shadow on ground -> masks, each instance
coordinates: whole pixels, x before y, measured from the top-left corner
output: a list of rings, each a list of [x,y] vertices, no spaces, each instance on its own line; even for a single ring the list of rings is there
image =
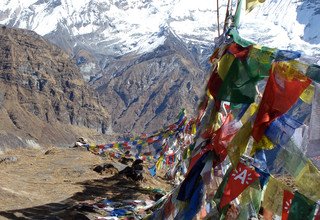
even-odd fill
[[[79,202],[83,202],[87,200],[93,200],[99,197],[103,198],[107,198],[113,201],[119,201],[129,199],[137,199],[137,197],[149,197],[153,193],[149,190],[143,189],[138,183],[127,179],[121,175],[117,174],[113,176],[97,180],[93,180],[77,183],[83,186],[84,190],[75,194],[71,197],[58,203],[50,203],[29,208],[5,211],[0,212],[0,220],[2,216],[9,219],[48,219],[52,220],[59,219],[74,219],[78,220],[87,219],[92,219],[87,217],[90,212],[93,212],[88,205],[84,207],[79,205]]]

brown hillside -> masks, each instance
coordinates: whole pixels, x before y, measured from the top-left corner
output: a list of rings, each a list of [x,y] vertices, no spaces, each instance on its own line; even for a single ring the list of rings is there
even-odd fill
[[[87,137],[107,132],[109,118],[109,114],[101,106],[93,91],[85,83],[82,76],[74,63],[67,54],[56,46],[51,44],[35,33],[31,31],[19,29],[13,29],[2,26],[0,30],[0,137],[1,140],[0,148],[34,145],[67,145],[72,144],[79,135],[83,135]]]

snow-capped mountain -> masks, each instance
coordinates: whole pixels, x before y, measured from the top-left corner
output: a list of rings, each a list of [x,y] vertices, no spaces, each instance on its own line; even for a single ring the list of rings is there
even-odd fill
[[[156,1],[148,0],[143,1],[139,0],[132,1],[118,0],[57,0],[48,1],[44,0],[9,0],[0,2],[0,23],[14,27],[25,28],[33,31],[52,40],[53,42],[66,49],[73,51],[75,56],[83,49],[106,56],[120,56],[132,52],[140,54],[151,51],[160,45],[165,41],[165,36],[161,35],[162,30],[169,27],[175,32],[184,37],[186,41],[194,41],[207,44],[211,43],[214,37],[215,21],[213,4],[207,4],[208,0],[201,0],[196,3],[191,4],[184,0],[179,1],[171,0]],[[87,55],[86,60],[91,56]],[[82,62],[80,57],[79,63]],[[85,65],[83,69],[85,72]]]
[[[271,47],[276,47],[282,49],[296,50],[301,52],[303,55],[311,58],[313,62],[320,62],[320,28],[319,24],[320,18],[320,0],[267,0],[265,3],[256,8],[251,12],[247,14],[243,14],[240,30],[239,30],[243,38],[249,39],[263,45]]]
[[[187,0],[1,0],[0,5],[0,24],[32,30],[64,49],[72,55],[81,71],[92,87],[98,92],[103,104],[111,114],[112,126],[116,131],[153,130],[159,125],[173,118],[180,108],[187,106],[188,112],[193,112],[201,95],[202,87],[205,83],[208,70],[208,64],[207,60],[213,50],[214,38],[218,36],[217,26],[217,2],[210,0],[199,0],[195,1]],[[266,0],[264,4],[259,5],[251,12],[246,14],[244,10],[240,19],[240,26],[239,31],[241,36],[259,44],[276,48],[298,50],[311,62],[320,62],[320,29],[317,23],[320,19],[320,0]],[[227,0],[219,0],[219,16],[221,29],[224,21]],[[235,3],[231,9],[234,13]]]
[[[0,23],[14,27],[25,28],[47,37],[60,46],[73,52],[80,64],[84,61],[81,57],[82,49],[94,54],[87,54],[83,57],[87,60],[92,56],[97,57],[97,52],[103,56],[120,56],[132,52],[140,54],[151,51],[165,42],[165,36],[160,34],[163,28],[169,28],[187,43],[202,45],[213,45],[213,40],[217,35],[217,13],[216,2],[211,0],[200,0],[194,1],[184,0],[69,0],[2,0],[0,4]],[[288,48],[298,50],[304,50],[307,55],[320,54],[320,29],[316,23],[320,17],[320,0],[293,1],[289,0],[268,0],[249,14],[242,17],[240,32],[243,36],[261,44],[265,44],[272,47]],[[219,12],[221,26],[224,18],[226,0],[220,2]],[[90,61],[82,70],[94,69]],[[101,60],[97,59],[101,66]]]

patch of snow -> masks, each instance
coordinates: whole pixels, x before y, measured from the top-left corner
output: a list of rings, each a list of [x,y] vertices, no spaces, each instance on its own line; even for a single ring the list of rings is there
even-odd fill
[[[41,149],[41,147],[35,140],[27,139],[26,138],[26,142],[27,146],[35,149]]]
[[[94,63],[87,63],[81,66],[80,67],[81,72],[88,73],[89,73],[96,68],[96,64]]]

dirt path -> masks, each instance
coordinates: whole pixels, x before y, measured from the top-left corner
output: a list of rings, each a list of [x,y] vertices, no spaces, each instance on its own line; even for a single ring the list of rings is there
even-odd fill
[[[95,219],[94,214],[81,210],[75,209],[80,202],[97,200],[100,198],[107,198],[112,200],[119,201],[126,199],[152,199],[152,193],[147,189],[154,188],[159,188],[166,191],[170,190],[170,184],[160,178],[153,178],[147,174],[145,179],[140,183],[134,182],[119,175],[106,174],[100,175],[91,169],[96,165],[112,161],[92,154],[84,150],[78,149],[56,148],[39,150],[33,149],[20,149],[0,155],[0,159],[13,157],[17,159],[15,162],[3,161],[0,164],[0,219],[88,219]]]

